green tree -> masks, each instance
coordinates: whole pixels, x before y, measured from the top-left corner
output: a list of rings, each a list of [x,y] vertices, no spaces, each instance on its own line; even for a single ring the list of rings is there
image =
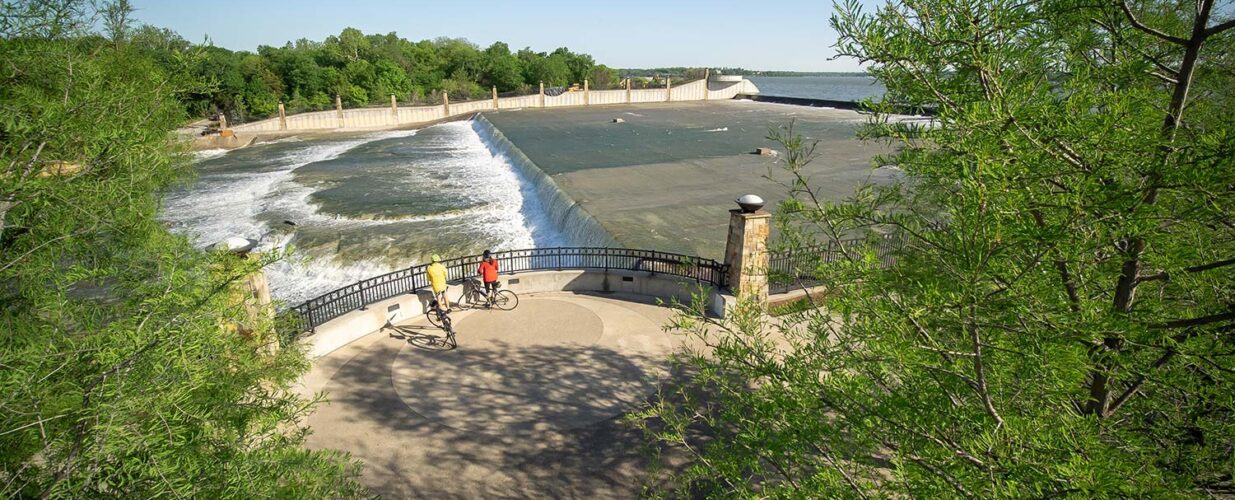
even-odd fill
[[[801,172],[814,147],[789,131],[774,134],[786,147],[785,165],[791,197],[777,212],[787,248],[822,237],[832,240],[835,260],[803,269],[829,285],[829,294],[790,328],[777,329],[749,306],[711,330],[700,316],[682,318],[711,348],[686,359],[699,374],[694,383],[648,412],[658,439],[704,449],[681,479],[709,492],[763,497],[868,496],[951,497],[1163,497],[1231,494],[1235,435],[1235,126],[1229,117],[1229,60],[1233,21],[1212,2],[960,2],[938,0],[887,4],[871,15],[850,1],[832,19],[840,35],[839,52],[864,60],[889,91],[863,135],[897,145],[896,152],[876,161],[904,170],[899,182],[862,188],[846,204],[823,201]],[[892,265],[882,268],[873,247],[851,238],[884,232],[903,240]],[[931,124],[907,121],[890,113],[908,107],[933,111]]]
[[[269,317],[245,311],[236,286],[264,263],[196,250],[181,237],[171,235],[156,219],[161,193],[185,171],[186,159],[169,136],[186,116],[175,95],[196,85],[179,80],[190,68],[166,71],[139,51],[78,30],[89,25],[77,17],[93,15],[86,2],[61,2],[50,10],[47,2],[5,2],[0,10],[0,57],[7,69],[0,77],[0,323],[0,495],[14,498],[127,497],[327,497],[359,495],[356,464],[338,453],[304,450],[300,420],[313,406],[290,389],[308,362],[295,345],[271,353],[276,337]]]
[[[496,42],[484,51],[484,71],[482,81],[484,85],[495,86],[502,92],[513,90],[521,86],[524,79],[519,64],[519,60],[512,55],[507,44],[500,42]]]

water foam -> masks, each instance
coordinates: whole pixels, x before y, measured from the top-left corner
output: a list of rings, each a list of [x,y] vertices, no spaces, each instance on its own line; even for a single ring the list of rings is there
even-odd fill
[[[187,234],[195,244],[203,247],[234,235],[253,237],[272,231],[268,221],[273,213],[296,222],[297,228],[333,231],[377,231],[390,225],[444,221],[454,228],[493,244],[495,250],[568,245],[611,240],[580,237],[579,227],[572,227],[568,212],[580,210],[571,202],[563,202],[561,192],[544,192],[544,183],[511,156],[509,148],[495,143],[486,131],[470,122],[454,122],[433,126],[438,133],[418,144],[435,152],[432,160],[399,165],[412,177],[451,180],[432,187],[436,190],[454,190],[451,195],[469,200],[469,206],[431,214],[372,217],[350,217],[323,211],[311,200],[316,188],[296,181],[295,169],[311,164],[335,159],[361,145],[375,141],[413,135],[415,131],[374,133],[348,140],[304,141],[308,145],[256,165],[249,172],[206,174],[193,188],[170,194],[165,201],[164,218],[174,230]],[[299,249],[289,260],[271,265],[266,270],[274,297],[292,305],[359,280],[417,263],[384,259],[345,261],[337,255],[312,257]],[[258,249],[267,250],[296,245],[295,230],[266,238]],[[394,249],[409,255],[435,249]],[[428,196],[434,194],[415,192],[408,196]],[[391,226],[390,231],[404,230],[398,226]],[[564,225],[573,231],[563,232]]]
[[[269,169],[264,172],[217,175],[190,188],[172,193],[165,198],[162,218],[173,230],[187,235],[196,246],[207,247],[230,236],[255,237],[268,234],[272,229],[258,216],[276,209],[298,224],[331,218],[319,216],[315,208],[306,201],[312,190],[293,181],[293,170],[305,165],[333,159],[360,145],[374,141],[414,135],[416,131],[398,131],[363,135],[353,139],[317,144],[282,155],[261,166]],[[365,277],[390,271],[387,267],[363,262],[358,263],[319,265],[304,265],[298,262],[279,262],[266,269],[273,295],[278,299],[294,303]],[[273,239],[263,238],[260,250],[283,248],[294,242],[294,237],[278,237]],[[199,161],[216,158],[223,154],[199,155]]]

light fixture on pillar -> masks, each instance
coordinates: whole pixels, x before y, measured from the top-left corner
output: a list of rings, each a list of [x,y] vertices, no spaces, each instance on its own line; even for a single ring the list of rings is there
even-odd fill
[[[751,194],[746,194],[734,201],[741,207],[743,213],[754,213],[762,209],[765,204],[765,201],[757,195]]]
[[[252,251],[258,244],[257,240],[233,236],[225,239],[216,244],[215,248],[223,249],[238,255],[243,256]]]

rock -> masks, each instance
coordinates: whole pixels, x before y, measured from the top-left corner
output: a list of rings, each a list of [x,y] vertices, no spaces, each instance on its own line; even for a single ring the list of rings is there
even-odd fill
[[[776,156],[776,152],[770,148],[764,147],[760,147],[756,149],[755,154],[762,156]]]
[[[624,123],[625,121],[624,119],[620,118],[614,118],[612,121],[612,123]]]

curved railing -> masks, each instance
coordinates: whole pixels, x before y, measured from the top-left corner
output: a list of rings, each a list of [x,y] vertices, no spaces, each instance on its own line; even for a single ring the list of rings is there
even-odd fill
[[[505,251],[493,253],[503,274],[547,270],[592,270],[596,269],[642,271],[681,277],[722,287],[726,286],[724,265],[714,260],[666,252],[616,248],[584,247],[564,247]],[[288,331],[296,333],[308,331],[344,314],[387,299],[428,287],[427,265],[418,265],[356,282],[309,300],[288,310],[285,314]],[[442,261],[447,268],[449,281],[458,281],[475,274],[482,256],[476,255]]]

